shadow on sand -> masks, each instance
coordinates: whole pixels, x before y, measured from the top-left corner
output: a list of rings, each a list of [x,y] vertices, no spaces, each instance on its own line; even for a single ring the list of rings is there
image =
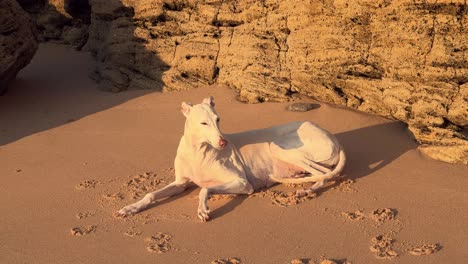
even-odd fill
[[[339,141],[345,149],[347,156],[347,164],[344,171],[344,177],[352,179],[357,179],[368,175],[384,167],[408,151],[416,148],[417,144],[412,140],[407,131],[407,127],[404,123],[396,121],[357,129],[340,133],[336,135]]]
[[[69,47],[53,44],[41,44],[38,51],[30,64],[19,73],[16,80],[12,81],[6,94],[0,97],[0,147],[36,133],[54,128],[115,106],[137,97],[153,92],[162,90],[162,72],[158,67],[152,75],[155,82],[154,89],[129,91],[121,93],[111,93],[98,90],[98,85],[87,76],[94,70],[94,62],[89,54],[78,52]],[[134,12],[132,8],[126,7],[118,0],[112,0],[113,14],[112,19],[126,19],[130,21],[128,27],[119,31],[119,38],[125,38],[129,40],[125,49],[120,52],[118,58],[128,70],[136,67],[135,53],[146,60],[165,69],[170,68],[154,53],[146,50],[145,42],[135,37],[134,32],[136,27],[132,24]],[[90,10],[77,5],[77,1],[66,1],[68,7],[78,9],[75,13],[70,10],[66,10],[72,14],[77,13],[78,19],[84,16],[83,12],[90,12]],[[112,60],[111,55],[105,53],[100,55],[96,59],[101,61]],[[47,7],[54,16],[63,16],[58,11],[52,12],[55,8],[51,5]],[[105,71],[108,66],[120,67],[118,62],[117,65],[101,65]],[[83,1],[86,5],[88,1]]]

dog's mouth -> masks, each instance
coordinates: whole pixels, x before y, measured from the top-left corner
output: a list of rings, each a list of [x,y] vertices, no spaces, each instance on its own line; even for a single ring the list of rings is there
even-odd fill
[[[211,143],[211,142],[207,140],[206,142],[205,140],[205,143],[218,150],[222,150],[226,148],[226,146],[222,146],[218,144],[215,144],[217,145]]]
[[[218,145],[215,146],[211,144],[211,147],[212,145],[215,149],[222,150],[226,148],[226,146],[222,146]]]
[[[226,148],[226,146],[218,146],[217,149],[222,150]]]

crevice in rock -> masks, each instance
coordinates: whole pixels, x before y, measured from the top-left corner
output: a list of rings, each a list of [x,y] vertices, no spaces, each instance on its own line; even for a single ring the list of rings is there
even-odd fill
[[[174,65],[174,61],[176,57],[177,49],[180,44],[178,41],[175,41],[174,44],[174,50],[172,58],[172,60],[171,64]]]
[[[167,1],[163,2],[163,9],[173,11],[181,11],[187,7],[187,3],[184,1],[180,1],[174,0],[176,1]]]
[[[427,58],[431,52],[432,51],[436,35],[435,29],[436,25],[436,13],[431,10],[433,9],[430,9],[430,14],[432,14],[432,24],[430,28],[428,33],[430,37],[430,44],[428,49],[424,56],[423,63],[423,71],[426,71],[427,65]]]
[[[230,33],[229,42],[227,46],[229,48],[231,46],[233,37],[234,35],[235,30],[234,28],[230,30]]]
[[[230,27],[234,28],[243,24],[243,22],[242,21],[228,20],[221,20],[215,19],[217,20],[213,20],[212,25],[218,27]]]
[[[346,94],[343,92],[342,88],[339,87],[334,84],[332,84],[331,87],[334,92],[342,98],[344,98],[347,103],[347,101],[348,99]],[[362,102],[361,103],[362,105]]]
[[[371,48],[372,50],[373,44],[374,39],[373,32],[370,27],[373,19],[373,15],[372,12],[369,16],[368,21],[369,21],[367,25],[364,27],[369,35],[369,42],[368,44],[366,53],[365,58],[366,63],[369,63],[370,52]]]
[[[285,21],[286,28],[284,32],[286,34],[285,43],[286,51],[285,49],[284,59],[286,63],[288,62],[289,50],[289,43],[288,43],[291,32],[291,31],[288,24],[289,16],[286,16]],[[297,93],[297,91],[293,91],[292,86],[292,72],[290,68],[289,67],[287,68],[288,72],[288,78],[287,82],[288,86],[288,90],[286,95],[290,97],[292,94]]]
[[[448,129],[456,132],[460,132],[463,131],[463,127],[461,127],[455,124],[449,120],[445,117],[443,117],[443,124],[440,125],[441,128]]]
[[[220,69],[218,66],[218,59],[221,47],[220,41],[220,37],[219,37],[217,37],[217,48],[216,55],[214,59],[213,74],[211,81],[208,83],[213,84],[216,82],[219,75]],[[218,36],[220,36],[221,32],[220,28],[222,25],[218,19],[219,13],[222,6],[224,2],[224,0],[222,0],[218,5],[215,16],[213,20],[212,24],[217,27],[217,32]]]
[[[279,43],[279,39],[275,36],[277,35],[273,34],[273,38],[276,46],[277,48],[277,54],[276,59],[278,63],[279,67],[279,71],[283,70],[282,69],[282,65],[280,57],[281,55],[281,45]],[[269,32],[266,33],[269,34]]]

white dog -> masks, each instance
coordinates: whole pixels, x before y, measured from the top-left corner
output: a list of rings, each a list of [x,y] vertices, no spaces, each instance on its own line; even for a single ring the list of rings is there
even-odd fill
[[[147,194],[142,200],[127,206],[118,211],[115,215],[122,216],[132,215],[139,212],[155,201],[167,197],[183,192],[192,182],[201,188],[199,195],[198,217],[204,222],[209,220],[209,211],[207,201],[210,194],[250,194],[259,189],[271,186],[276,183],[293,183],[316,182],[309,191],[314,191],[323,186],[325,181],[339,175],[343,169],[346,161],[346,156],[336,137],[313,123],[307,122],[295,122],[263,129],[233,134],[222,134],[219,128],[220,117],[215,113],[213,98],[209,97],[204,99],[202,103],[194,106],[183,102],[180,109],[186,118],[184,134],[180,140],[175,161],[175,181],[161,189]]]

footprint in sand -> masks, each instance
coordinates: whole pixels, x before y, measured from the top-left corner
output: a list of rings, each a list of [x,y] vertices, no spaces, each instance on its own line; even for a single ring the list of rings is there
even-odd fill
[[[150,191],[154,191],[157,187],[162,181],[161,179],[156,179],[157,174],[153,172],[145,172],[145,173],[134,176],[123,185],[125,191],[130,193],[133,199],[139,199],[143,195],[144,195]]]
[[[270,199],[273,204],[281,206],[285,206],[296,205],[302,202],[315,198],[317,194],[311,191],[305,191],[299,192],[295,191],[291,192],[285,192],[274,190],[265,190],[267,191],[262,191],[258,193],[253,194],[252,197],[260,197]]]
[[[408,250],[409,253],[413,255],[420,256],[425,255],[429,255],[434,253],[440,250],[441,248],[440,244],[436,243],[434,244],[425,244],[418,246],[413,247]]]
[[[123,233],[127,236],[132,237],[139,236],[143,233],[140,231],[134,230],[134,227],[131,227],[130,229]]]
[[[168,242],[173,238],[169,235],[164,233],[158,232],[158,233],[152,236],[145,239],[147,243],[147,249],[149,252],[156,253],[165,253],[170,250],[172,249],[172,245]]]
[[[75,186],[75,189],[78,190],[82,190],[91,188],[95,188],[95,187],[99,182],[95,180],[86,180]]]
[[[381,225],[382,224],[388,220],[394,220],[396,217],[397,211],[396,209],[386,208],[379,208],[375,210],[374,210],[369,214],[369,218],[375,221],[377,225]],[[354,212],[342,212],[341,215],[352,221],[361,220],[365,219],[366,217],[362,211],[358,210]]]
[[[392,248],[394,241],[394,239],[387,235],[380,235],[375,237],[371,240],[372,244],[370,248],[370,251],[375,253],[375,257],[379,259],[392,259],[398,256],[398,255]]]
[[[396,216],[397,212],[395,209],[387,208],[380,208],[371,212],[370,216],[371,220],[372,218],[376,223],[381,224],[388,220],[394,220]]]
[[[108,200],[122,200],[124,199],[124,195],[122,193],[118,192],[119,193],[109,194],[103,194],[102,197]]]
[[[332,188],[332,189],[337,190],[343,192],[356,192],[356,191],[352,186],[355,182],[354,180],[350,179],[343,178],[339,178],[336,180],[335,181],[338,185]]]
[[[340,214],[349,220],[354,221],[356,221],[363,220],[365,217],[362,211],[358,210],[354,212],[343,212]]]
[[[83,219],[94,215],[94,213],[88,212],[82,212],[78,213],[75,215],[77,219]]]
[[[70,230],[71,235],[74,236],[81,236],[90,234],[95,232],[97,228],[96,224],[91,226],[84,226],[75,227]]]
[[[228,200],[235,198],[238,195],[213,195],[209,198],[209,201]],[[198,196],[197,197],[198,199]]]
[[[233,258],[222,258],[211,261],[211,264],[240,264],[242,263],[240,258],[235,257]]]
[[[326,259],[327,258],[320,260],[316,263],[321,264],[352,264],[352,263],[346,260],[340,260]],[[291,260],[290,264],[315,264],[315,262],[314,262],[309,259],[294,259],[292,260]]]

